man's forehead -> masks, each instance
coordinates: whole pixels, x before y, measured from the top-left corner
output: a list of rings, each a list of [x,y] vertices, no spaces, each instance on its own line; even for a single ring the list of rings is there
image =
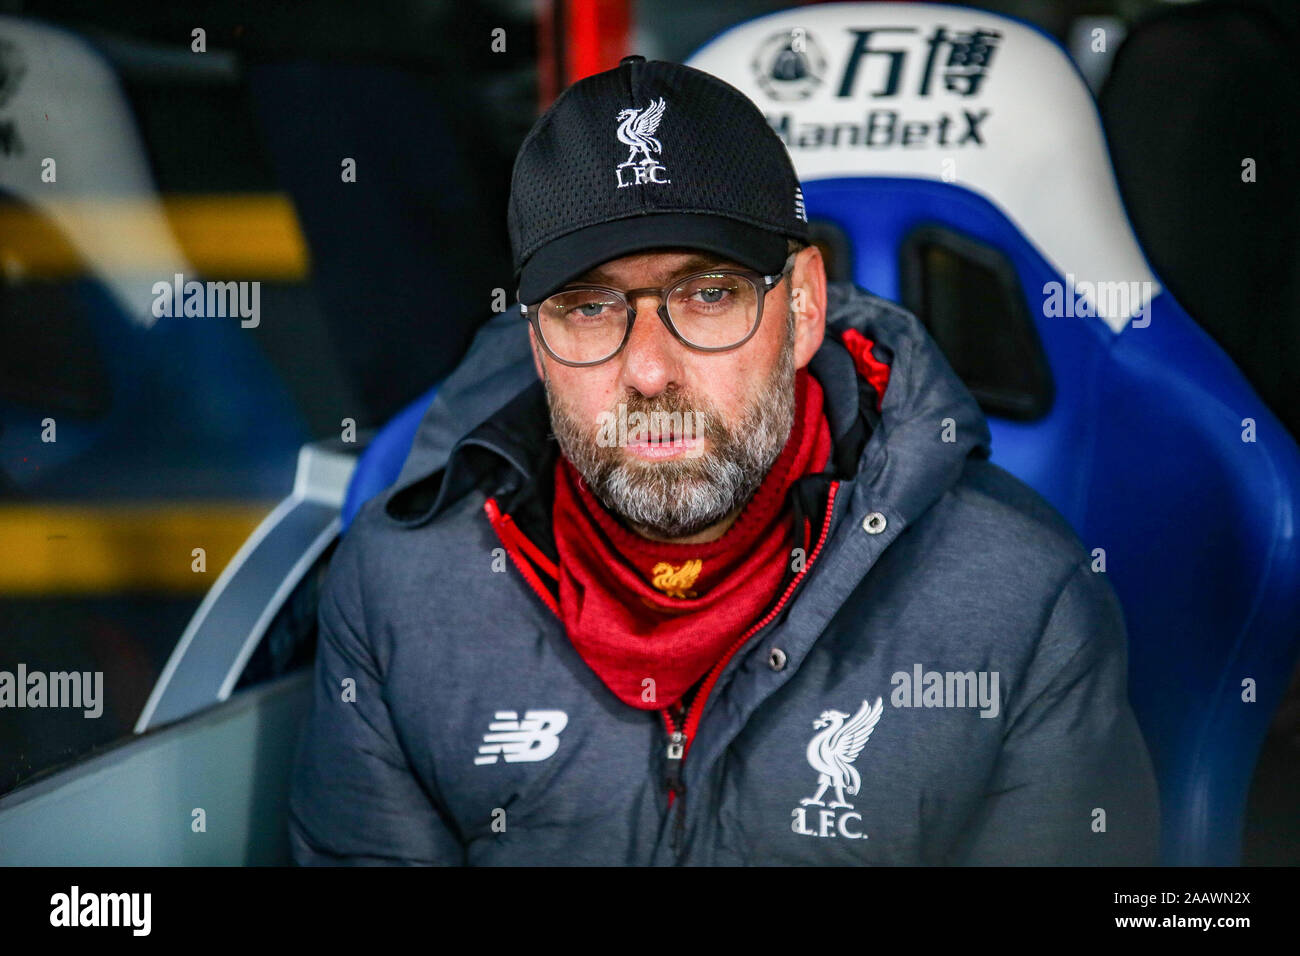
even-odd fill
[[[628,281],[644,282],[648,284],[663,283],[676,276],[713,268],[742,268],[737,264],[716,254],[688,249],[666,249],[629,255],[609,260],[576,278],[574,282],[618,285]]]

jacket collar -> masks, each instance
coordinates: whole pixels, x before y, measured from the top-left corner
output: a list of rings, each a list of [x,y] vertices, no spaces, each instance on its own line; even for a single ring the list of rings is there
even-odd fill
[[[535,380],[493,415],[456,442],[447,457],[445,467],[404,475],[390,492],[384,507],[389,518],[407,527],[419,527],[473,488],[489,483],[488,493],[495,496],[515,492],[537,481],[547,461],[552,462],[558,447],[549,427],[549,417],[543,384]]]

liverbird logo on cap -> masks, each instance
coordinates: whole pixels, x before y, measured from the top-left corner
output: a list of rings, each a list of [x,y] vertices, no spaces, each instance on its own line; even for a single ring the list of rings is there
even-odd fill
[[[630,148],[628,158],[616,167],[616,177],[618,188],[648,183],[667,184],[672,182],[662,175],[667,171],[650,153],[662,153],[662,145],[655,135],[666,108],[666,101],[661,97],[640,109],[633,108],[621,110],[617,115],[618,126],[616,132],[619,141]],[[637,160],[638,152],[642,158]]]

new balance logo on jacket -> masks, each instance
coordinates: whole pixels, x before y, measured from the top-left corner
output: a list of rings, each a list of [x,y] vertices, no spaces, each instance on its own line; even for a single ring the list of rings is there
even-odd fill
[[[516,711],[497,711],[474,760],[475,765],[494,764],[501,755],[507,762],[540,761],[552,756],[559,747],[559,733],[567,726],[568,716],[561,710],[528,710],[523,720],[519,720]]]

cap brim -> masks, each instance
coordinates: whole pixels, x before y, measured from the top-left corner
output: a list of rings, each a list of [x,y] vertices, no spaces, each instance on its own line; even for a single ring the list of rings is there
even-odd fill
[[[780,270],[787,256],[787,241],[783,235],[723,216],[699,213],[656,213],[595,224],[560,237],[544,245],[525,262],[520,273],[518,300],[525,305],[534,305],[584,273],[612,259],[649,250],[676,247],[710,252],[742,266],[767,274],[774,274]]]

